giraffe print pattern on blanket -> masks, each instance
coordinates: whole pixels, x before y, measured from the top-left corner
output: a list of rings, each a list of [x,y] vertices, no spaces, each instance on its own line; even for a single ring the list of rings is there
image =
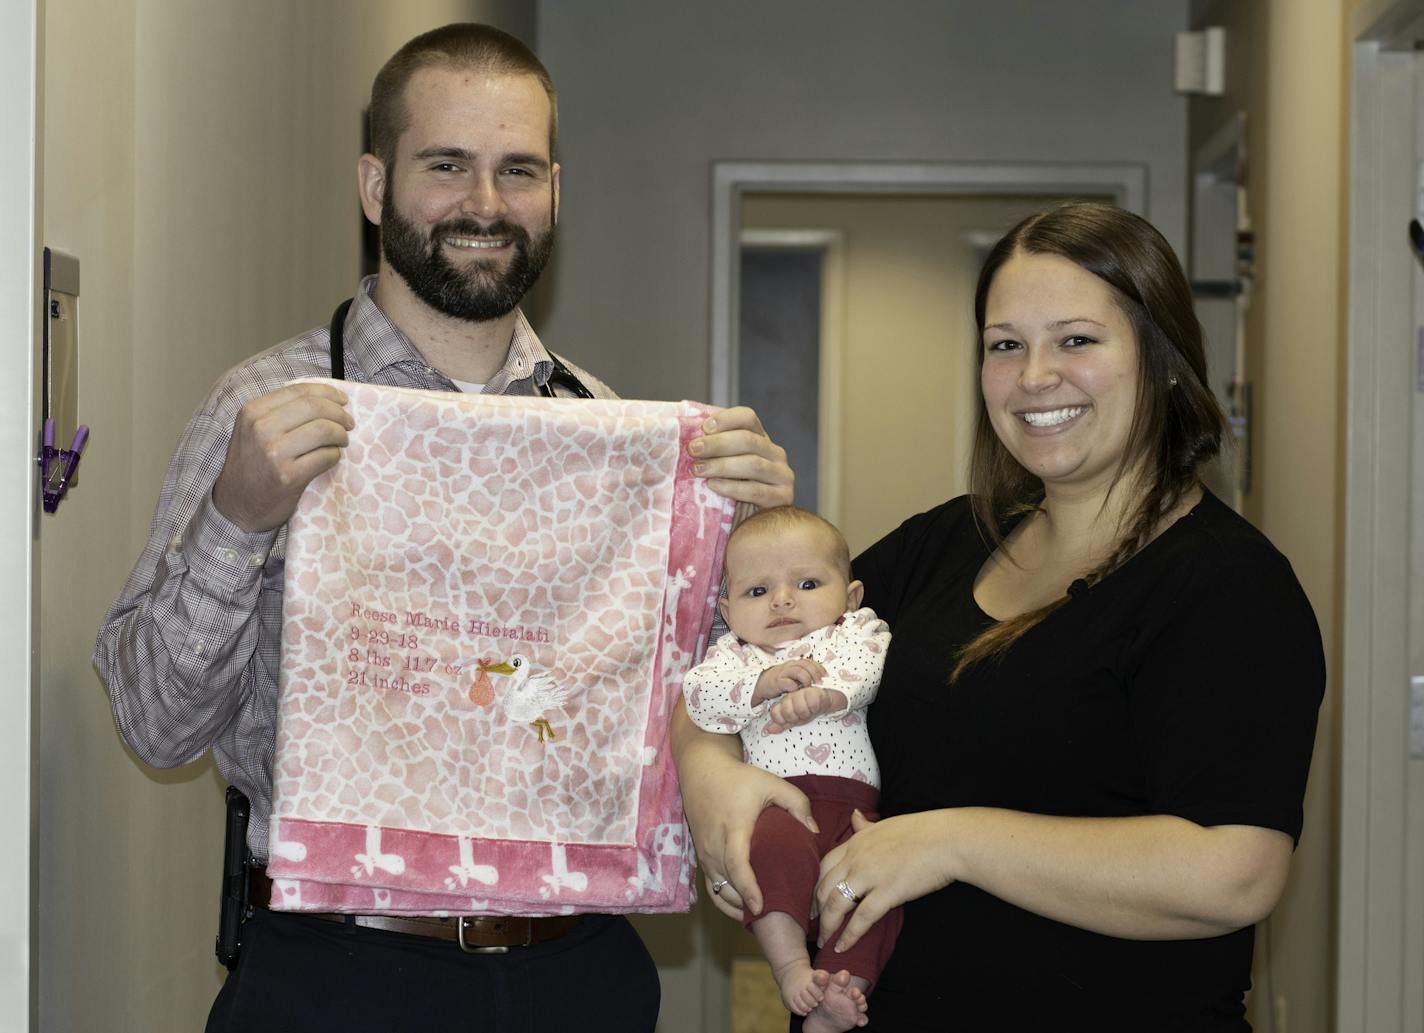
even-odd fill
[[[284,846],[271,857],[270,874],[301,888],[287,896],[299,909],[403,913],[684,910],[693,900],[693,856],[683,825],[666,729],[685,671],[703,655],[733,505],[692,477],[685,446],[710,410],[698,404],[471,396],[342,383],[356,425],[341,464],[312,483],[289,527],[272,835]]]

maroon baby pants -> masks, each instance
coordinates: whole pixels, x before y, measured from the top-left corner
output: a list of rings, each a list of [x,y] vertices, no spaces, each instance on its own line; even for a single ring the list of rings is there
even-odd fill
[[[763,914],[775,911],[787,913],[799,923],[810,940],[815,939],[817,924],[809,918],[814,890],[819,877],[821,857],[852,836],[851,813],[858,808],[867,819],[876,820],[879,791],[866,783],[835,776],[803,775],[786,779],[807,794],[820,834],[814,835],[781,807],[769,806],[759,818],[752,837],[750,860],[764,899]],[[903,922],[902,909],[897,907],[874,924],[851,949],[839,954],[832,950],[840,930],[812,958],[812,966],[833,973],[844,969],[869,981],[872,988],[890,955]],[[762,915],[744,918],[748,929]]]

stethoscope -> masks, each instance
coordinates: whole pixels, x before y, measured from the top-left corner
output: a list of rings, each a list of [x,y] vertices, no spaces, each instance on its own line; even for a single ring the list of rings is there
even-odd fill
[[[556,397],[554,388],[559,387],[569,392],[576,398],[591,399],[595,397],[571,370],[553,353],[549,353],[553,368],[546,382],[538,385],[539,394],[545,397]],[[333,314],[330,325],[330,344],[331,378],[344,381],[344,325],[348,311],[354,300],[350,298],[340,304]]]

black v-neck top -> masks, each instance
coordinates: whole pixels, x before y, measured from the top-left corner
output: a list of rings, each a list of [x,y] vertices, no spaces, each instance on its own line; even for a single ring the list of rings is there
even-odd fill
[[[1177,815],[1201,825],[1249,824],[1300,835],[1302,802],[1326,671],[1316,617],[1287,561],[1256,529],[1208,493],[1199,504],[1098,585],[1075,588],[1070,601],[1021,638],[1001,659],[978,664],[948,685],[957,649],[993,621],[974,602],[973,582],[991,551],[964,497],[912,518],[856,559],[853,572],[866,584],[865,603],[890,623],[893,639],[869,726],[882,771],[882,816],[957,806],[988,806],[1061,816]],[[1054,1021],[1054,1028],[1246,1029],[1242,996],[1250,981],[1252,929],[1201,941],[1129,941],[1089,932],[1030,913],[961,882],[906,905],[904,930],[871,1002],[872,1029],[953,1029],[955,1017],[995,1021],[994,1028],[1017,1029],[1021,1020]]]

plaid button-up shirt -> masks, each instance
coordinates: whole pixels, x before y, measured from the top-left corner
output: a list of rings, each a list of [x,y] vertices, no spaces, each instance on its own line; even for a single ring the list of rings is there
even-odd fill
[[[107,684],[118,729],[131,748],[152,766],[171,767],[193,761],[211,749],[224,776],[251,799],[248,843],[259,860],[267,857],[275,734],[286,529],[248,534],[233,525],[213,505],[210,491],[221,470],[236,416],[246,402],[298,378],[330,375],[328,328],[320,327],[248,359],[225,375],[191,419],[170,462],[145,547],[121,593],[104,618],[96,643],[95,664]],[[345,322],[346,378],[352,381],[437,390],[458,390],[450,380],[432,367],[371,299],[374,276],[363,282]],[[552,359],[520,312],[504,366],[485,387],[485,393],[534,395],[551,375]],[[605,385],[571,364],[569,368],[597,398],[617,397]]]

